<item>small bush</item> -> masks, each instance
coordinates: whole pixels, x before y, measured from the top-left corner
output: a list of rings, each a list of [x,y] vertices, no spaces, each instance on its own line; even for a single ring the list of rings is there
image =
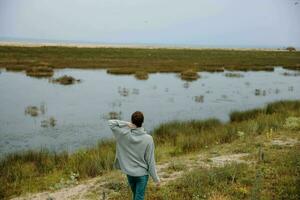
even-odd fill
[[[290,46],[286,48],[286,50],[291,52],[292,51],[296,51],[296,49],[297,48]]]

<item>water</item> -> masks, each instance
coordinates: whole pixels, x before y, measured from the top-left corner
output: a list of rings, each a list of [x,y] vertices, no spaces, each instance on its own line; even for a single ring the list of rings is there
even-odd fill
[[[281,73],[288,71],[277,67],[274,72],[237,72],[244,76],[236,79],[224,76],[226,72],[218,73],[203,72],[199,80],[191,82],[186,82],[182,80],[174,73],[160,74],[162,73],[150,74],[149,79],[145,81],[137,80],[132,76],[119,76],[107,74],[105,70],[91,70],[67,69],[55,71],[55,77],[67,74],[82,80],[82,82],[69,86],[50,83],[47,79],[39,79],[28,77],[22,72],[7,72],[1,69],[0,83],[0,156],[10,152],[20,151],[26,149],[39,149],[44,147],[57,151],[65,150],[70,151],[94,145],[99,139],[113,137],[107,125],[107,121],[110,112],[117,112],[123,120],[129,120],[132,113],[137,110],[144,112],[145,118],[144,127],[149,131],[163,122],[174,120],[205,119],[214,117],[226,122],[229,118],[228,114],[234,110],[244,110],[263,106],[269,102],[286,99],[300,99],[300,76],[285,76]],[[34,117],[25,113],[27,106],[36,106],[39,110],[38,116]],[[51,117],[55,119],[55,126],[45,124]]]

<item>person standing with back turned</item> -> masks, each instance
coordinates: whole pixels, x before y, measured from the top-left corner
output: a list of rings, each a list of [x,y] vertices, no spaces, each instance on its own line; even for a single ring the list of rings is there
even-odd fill
[[[129,122],[118,120],[109,120],[109,125],[116,139],[116,156],[114,164],[115,168],[120,170],[127,175],[128,182],[132,191],[133,195],[133,200],[143,200],[148,180],[148,174],[152,177],[153,181],[159,186],[160,184],[160,180],[157,174],[156,167],[155,168],[154,142],[152,136],[146,133],[146,132],[142,126],[144,119],[143,112],[137,111],[132,114],[131,119],[131,123]]]

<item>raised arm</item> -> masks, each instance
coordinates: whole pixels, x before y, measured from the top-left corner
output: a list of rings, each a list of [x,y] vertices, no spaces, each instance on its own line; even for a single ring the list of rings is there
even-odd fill
[[[129,126],[128,128],[128,126],[129,122],[118,120],[110,120],[109,119],[108,124],[112,131],[114,135],[117,139],[122,135],[126,134],[128,131]]]
[[[151,142],[147,147],[145,155],[145,159],[148,165],[148,171],[154,182],[159,183],[160,181],[160,180],[157,173],[155,163],[155,152],[154,154],[155,149],[153,140],[151,137]]]

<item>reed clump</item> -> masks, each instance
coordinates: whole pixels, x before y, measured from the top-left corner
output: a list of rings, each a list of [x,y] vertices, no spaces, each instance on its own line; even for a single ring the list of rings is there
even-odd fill
[[[107,70],[107,73],[111,74],[120,75],[128,75],[135,74],[136,70],[137,69],[124,67],[122,68],[112,68]]]
[[[12,65],[14,66],[6,67],[7,72],[8,71],[17,71],[15,72],[19,71],[22,71],[27,70],[25,69],[29,67],[25,65]]]
[[[148,73],[145,71],[136,71],[135,74],[135,78],[139,80],[147,80],[149,77]]]
[[[300,70],[300,63],[296,63],[298,64],[290,65],[284,65],[283,67],[284,69],[295,70]]]
[[[53,69],[49,67],[40,66],[38,67],[33,67],[29,69],[26,70],[26,74],[27,76],[36,77],[52,77],[54,73],[54,70]]]
[[[51,82],[56,83],[62,84],[63,85],[69,85],[74,84],[81,81],[79,80],[81,79],[75,79],[74,77],[65,75],[63,76],[62,76],[58,78],[52,79]]]
[[[197,72],[191,69],[184,71],[181,72],[180,76],[182,80],[191,81],[196,80],[200,77]]]
[[[247,66],[239,65],[241,66],[226,66],[225,69],[231,71],[270,71],[270,72],[274,71],[274,66]]]

